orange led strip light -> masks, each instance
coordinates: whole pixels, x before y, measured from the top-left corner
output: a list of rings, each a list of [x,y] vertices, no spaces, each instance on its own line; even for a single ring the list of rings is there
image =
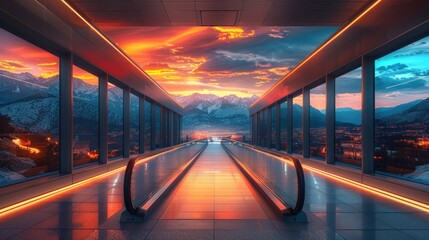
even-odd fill
[[[109,176],[122,171],[125,170],[126,166],[124,166],[110,171],[90,178],[58,189],[54,190],[26,200],[20,202],[0,209],[0,217],[23,209],[31,206],[35,204],[56,196],[76,188],[80,187],[89,183]],[[139,165],[145,163],[163,154],[168,153],[177,149],[178,148],[174,148],[167,151],[155,154],[155,155],[139,160],[135,165]]]
[[[309,166],[305,164],[302,164],[303,168],[309,171],[314,172],[318,174],[333,180],[339,182],[355,187],[359,189],[373,194],[396,202],[415,208],[424,212],[429,213],[429,205],[406,197],[393,193],[362,183],[328,172]],[[257,149],[251,149],[263,154],[268,155],[284,162],[288,164],[293,166],[293,162],[284,158],[279,157],[275,155],[270,154]]]
[[[269,92],[280,84],[282,83],[282,81],[291,75],[317,54],[321,51],[327,46],[341,35],[348,29],[364,16],[379,4],[382,0],[378,0],[375,2],[357,17],[351,22],[343,28],[327,41],[317,49],[299,64],[290,72],[282,79],[279,81],[268,90],[265,93],[249,106],[249,108],[253,106],[269,93]]]
[[[78,17],[89,27],[107,43],[112,47],[130,63],[140,72],[152,82],[160,89],[174,102],[183,108],[180,104],[171,97],[167,91],[163,88],[154,80],[136,63],[114,43],[104,34],[96,27],[87,20],[76,10],[65,0],[61,0],[62,3],[67,7]]]

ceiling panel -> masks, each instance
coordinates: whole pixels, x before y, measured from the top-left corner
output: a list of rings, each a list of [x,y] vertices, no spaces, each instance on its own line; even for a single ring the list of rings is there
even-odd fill
[[[68,0],[81,12],[87,16],[92,21],[99,24],[108,24],[130,26],[163,26],[168,25],[172,26],[189,25],[230,25],[235,14],[234,25],[259,25],[282,26],[307,25],[312,26],[335,25],[342,25],[354,16],[373,0],[215,0],[94,0]]]
[[[238,11],[201,11],[201,25],[206,26],[215,26],[219,25],[226,26],[232,26],[236,25]]]

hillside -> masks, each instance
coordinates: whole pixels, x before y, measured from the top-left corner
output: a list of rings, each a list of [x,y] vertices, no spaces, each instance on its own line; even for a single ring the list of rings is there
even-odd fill
[[[203,94],[195,93],[189,96],[175,96],[176,100],[184,106],[185,112],[183,119],[183,129],[186,131],[210,131],[214,132],[219,131],[228,131],[234,133],[240,132],[240,134],[246,133],[249,134],[250,128],[250,122],[249,113],[247,107],[258,98],[255,95],[249,98],[242,98],[232,95],[221,97],[211,94]]]

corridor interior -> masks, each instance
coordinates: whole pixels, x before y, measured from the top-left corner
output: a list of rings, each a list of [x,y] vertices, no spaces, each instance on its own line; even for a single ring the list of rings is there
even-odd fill
[[[376,196],[350,186],[329,179],[310,171],[305,171],[306,189],[306,198],[304,208],[308,218],[308,223],[294,223],[286,222],[276,215],[243,175],[222,147],[219,142],[210,142],[203,153],[168,196],[158,205],[156,210],[147,215],[142,222],[132,222],[120,223],[121,214],[124,210],[123,201],[123,171],[119,172],[68,191],[30,206],[18,209],[0,218],[0,239],[163,239],[425,239],[429,234],[429,216],[424,212]]]

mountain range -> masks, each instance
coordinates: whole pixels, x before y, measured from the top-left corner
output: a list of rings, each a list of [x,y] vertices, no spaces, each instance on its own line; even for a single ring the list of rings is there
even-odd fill
[[[184,106],[183,129],[184,131],[197,132],[203,132],[212,131],[210,132],[226,131],[235,134],[249,134],[250,130],[250,122],[248,106],[258,98],[255,94],[251,97],[238,97],[235,95],[229,95],[221,97],[213,94],[203,94],[195,93],[188,96],[175,96],[175,99]]]
[[[58,120],[59,104],[58,100],[59,88],[58,76],[47,78],[39,78],[27,73],[21,73],[17,74],[0,70],[0,114],[9,116],[13,124],[21,128],[36,132],[47,133],[58,133]],[[255,95],[247,98],[234,95],[229,95],[221,97],[213,94],[203,94],[195,93],[189,96],[175,96],[176,100],[184,106],[183,130],[206,131],[212,129],[222,129],[234,132],[244,132],[249,131],[250,127],[249,113],[247,107],[259,97]],[[417,100],[393,107],[375,109],[376,118],[387,123],[403,123],[419,121],[426,121],[429,117],[429,99]],[[98,115],[98,101],[97,86],[91,85],[79,79],[73,78],[74,114],[76,120],[89,120],[92,126]],[[121,122],[122,114],[122,90],[118,88],[109,88],[109,123]],[[361,121],[361,111],[349,108],[341,108],[336,110],[336,119],[338,123],[359,125]],[[310,107],[310,123],[312,127],[321,127],[325,125],[325,112]],[[294,121],[298,128],[301,124],[302,106],[294,105],[295,116]]]
[[[6,115],[11,118],[11,122],[16,126],[30,131],[42,133],[58,133],[59,113],[59,77],[55,76],[50,78],[39,78],[34,76],[29,73],[24,73],[14,74],[0,69],[0,115]],[[77,78],[73,78],[73,105],[74,117],[76,122],[88,122],[87,126],[81,124],[78,126],[87,129],[93,129],[95,121],[98,117],[98,88]],[[119,122],[122,117],[122,91],[118,88],[109,88],[109,123],[114,123]]]

